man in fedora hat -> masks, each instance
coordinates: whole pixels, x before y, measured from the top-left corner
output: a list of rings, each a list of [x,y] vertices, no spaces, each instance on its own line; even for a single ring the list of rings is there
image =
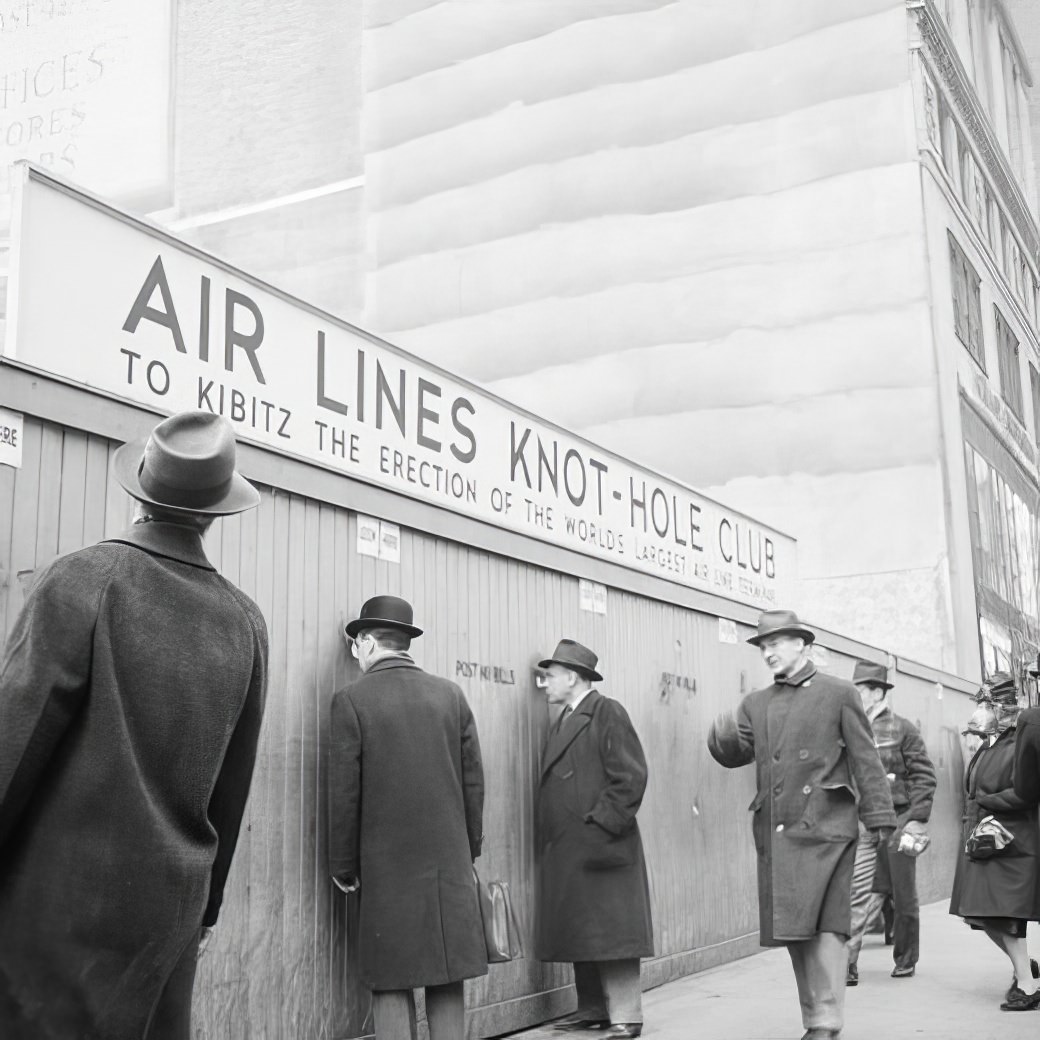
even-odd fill
[[[251,781],[265,695],[268,647],[265,623],[256,603],[217,573],[204,554],[201,536],[214,518],[254,508],[260,496],[235,470],[235,439],[229,421],[207,412],[186,412],[161,421],[146,440],[125,444],[114,454],[113,475],[138,504],[135,524],[121,535],[61,557],[40,572],[14,625],[0,671],[0,1035],[6,1040],[63,1040],[77,1036],[111,1040],[189,1040],[192,989],[200,934],[215,925]]]
[[[846,985],[858,985],[858,957],[868,919],[889,893],[894,907],[893,936],[894,978],[913,977],[919,956],[919,904],[916,886],[916,847],[927,840],[926,832],[936,786],[935,771],[920,733],[912,723],[892,711],[889,696],[892,685],[887,679],[886,666],[861,659],[855,664],[852,681],[858,689],[889,784],[897,821],[896,831],[888,841],[879,843],[877,835],[861,826],[852,885],[852,917]]]
[[[640,741],[623,706],[592,688],[600,680],[597,654],[573,640],[563,639],[552,656],[541,662],[549,704],[562,709],[550,730],[542,758],[537,804],[538,922],[535,955],[542,961],[573,963],[578,1011],[556,1026],[560,1030],[604,1029],[603,1037],[639,1037],[642,1029],[640,958],[654,954],[646,861],[636,819],[647,782],[647,768]]]
[[[408,652],[411,640],[423,633],[413,622],[412,606],[399,597],[384,595],[369,599],[345,631],[363,676],[334,695],[331,708],[329,805],[330,872],[337,887],[360,895],[359,955],[361,979],[372,989],[376,1040],[396,1040],[415,1035],[416,1025],[412,990],[425,987],[426,1011],[431,1040],[460,1040],[464,1035],[464,980],[487,973],[486,949],[472,865],[481,850],[484,783],[476,721],[458,685],[420,670]]]
[[[747,641],[758,647],[773,676],[772,685],[744,696],[735,714],[720,717],[709,730],[708,747],[715,760],[729,768],[756,763],[757,794],[749,807],[757,852],[761,945],[788,947],[797,983],[806,1040],[836,1039],[842,1029],[845,990],[846,942],[850,933],[850,891],[858,832],[857,815],[867,828],[887,838],[897,823],[887,782],[857,690],[850,682],[817,672],[810,653],[816,635],[789,610],[769,610],[760,615],[756,633]]]

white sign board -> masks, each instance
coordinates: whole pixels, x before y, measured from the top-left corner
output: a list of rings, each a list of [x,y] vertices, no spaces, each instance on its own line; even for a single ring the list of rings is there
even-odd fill
[[[8,225],[11,202],[11,164],[23,158],[41,164],[96,191],[154,208],[166,204],[171,180],[171,2],[167,0],[25,0],[0,6],[0,142],[0,229]]]
[[[160,412],[202,408],[228,416],[243,439],[509,530],[688,586],[764,607],[776,606],[795,578],[795,546],[793,540],[686,487],[618,457],[313,308],[300,303],[141,223],[82,197],[39,171],[26,171],[16,229],[8,304],[7,359]]]
[[[0,463],[16,468],[21,467],[22,457],[22,445],[24,425],[24,418],[22,414],[0,409]]]

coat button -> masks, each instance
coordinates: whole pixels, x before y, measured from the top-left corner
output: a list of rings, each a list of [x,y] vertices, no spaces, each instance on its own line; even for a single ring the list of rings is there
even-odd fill
[[[783,785],[778,783],[773,789],[773,793],[776,795],[780,795],[782,793]]]
[[[803,794],[807,795],[811,793],[811,789],[812,790],[810,785],[807,785],[803,787]]]
[[[799,760],[806,760],[809,756],[809,752],[805,749],[801,749],[799,752]]]
[[[779,824],[776,828],[776,832],[779,833],[783,831],[784,830],[784,826],[783,824]]]
[[[773,760],[776,762],[780,762],[781,758],[781,754],[779,752],[775,752],[773,756]]]

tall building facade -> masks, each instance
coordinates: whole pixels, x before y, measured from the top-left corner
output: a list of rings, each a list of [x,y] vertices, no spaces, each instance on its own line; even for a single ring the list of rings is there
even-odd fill
[[[799,608],[819,623],[967,676],[1035,658],[1037,639],[1037,217],[1028,112],[1031,71],[1010,11],[1000,0],[886,0],[680,3],[615,1],[523,5],[506,18],[480,5],[412,3],[394,9],[366,32],[365,138],[369,276],[365,302],[367,326],[629,456],[647,461],[794,534],[799,539]]]

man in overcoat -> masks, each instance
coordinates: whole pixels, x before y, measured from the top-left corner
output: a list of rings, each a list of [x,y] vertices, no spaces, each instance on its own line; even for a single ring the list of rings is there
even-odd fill
[[[890,786],[894,810],[897,814],[897,829],[887,843],[876,844],[876,835],[861,828],[852,887],[852,931],[849,943],[848,985],[858,985],[858,958],[868,918],[889,892],[893,896],[894,978],[913,977],[919,956],[920,913],[916,884],[916,858],[898,850],[904,832],[914,837],[925,835],[936,787],[935,771],[921,735],[913,723],[892,711],[889,694],[892,688],[885,665],[860,660],[855,664],[852,681],[859,691]]]
[[[761,945],[786,947],[792,960],[806,1032],[802,1040],[828,1040],[839,1036],[843,1023],[847,939],[850,932],[850,891],[859,820],[886,839],[896,825],[889,788],[858,693],[850,682],[818,673],[809,652],[816,635],[789,610],[769,610],[760,615],[756,634],[747,641],[758,647],[774,678],[771,686],[744,696],[736,714],[719,718],[709,731],[708,748],[719,764],[732,768],[756,762],[757,794],[749,807],[757,852]]]
[[[487,973],[486,950],[473,869],[482,845],[483,769],[475,720],[463,693],[455,683],[423,672],[409,654],[411,640],[423,633],[413,622],[412,606],[398,597],[383,595],[370,598],[345,629],[363,676],[333,696],[330,734],[330,871],[338,887],[360,893],[359,952],[361,978],[371,989],[377,1040],[396,1040],[417,1034],[412,990],[425,987],[426,1009],[431,1040],[460,1040],[464,1035],[464,980]]]
[[[591,688],[603,678],[596,670],[598,655],[573,640],[563,639],[551,658],[541,661],[549,703],[563,709],[552,727],[543,753],[537,800],[538,927],[536,956],[543,961],[573,963],[578,1011],[556,1027],[565,1030],[606,1029],[601,1035],[615,1038],[638,1037],[642,1029],[640,958],[653,955],[651,911],[644,851],[636,819],[647,783],[647,767],[640,741],[623,705]]]
[[[213,518],[255,507],[260,496],[235,470],[235,438],[229,421],[207,412],[187,412],[160,421],[146,441],[126,443],[113,456],[114,476],[138,503],[135,525],[120,535],[58,559],[39,573],[10,635],[0,673],[0,1038],[13,1040],[189,1040],[192,990],[200,935],[215,925],[250,786],[265,695],[267,668],[267,630],[258,606],[213,569],[200,537]]]

